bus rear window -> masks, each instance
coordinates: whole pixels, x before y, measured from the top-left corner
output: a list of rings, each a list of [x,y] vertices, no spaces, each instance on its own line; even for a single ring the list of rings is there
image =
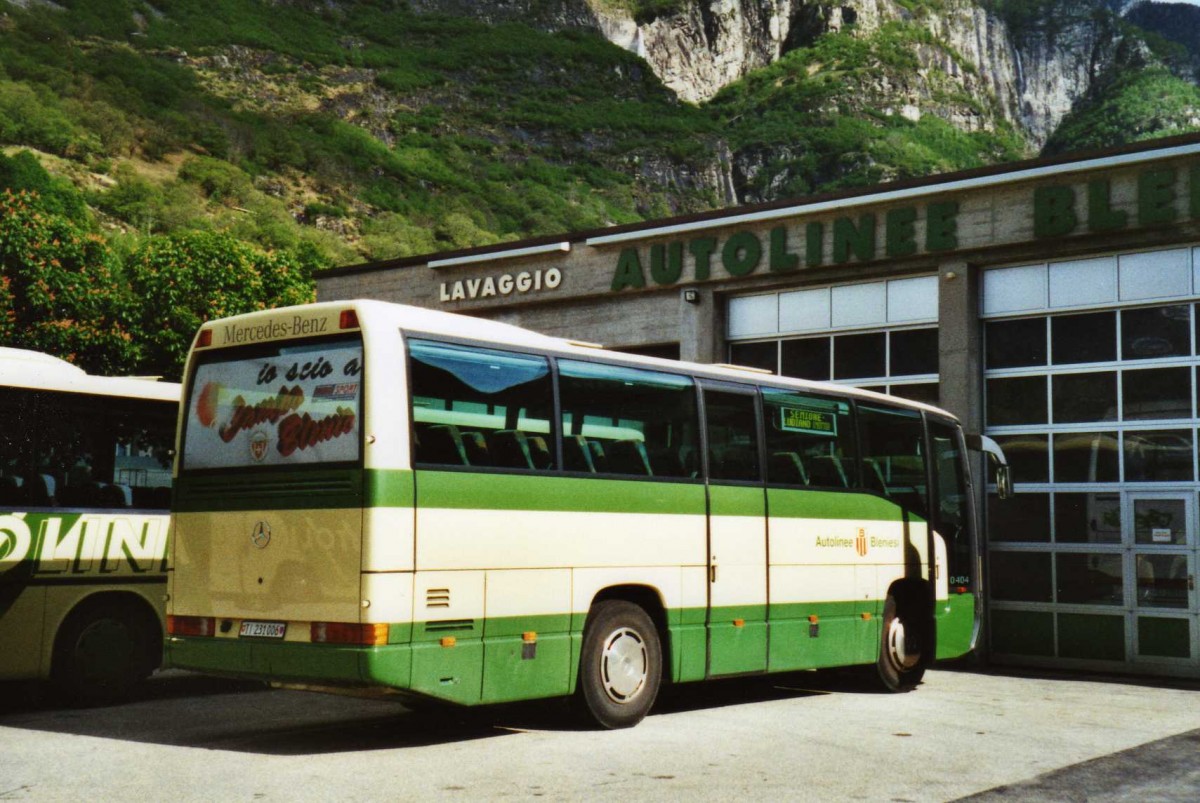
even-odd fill
[[[362,343],[357,339],[300,344],[284,344],[201,354],[190,388],[183,442],[183,466],[184,470],[267,467],[356,462],[360,459],[363,368]]]

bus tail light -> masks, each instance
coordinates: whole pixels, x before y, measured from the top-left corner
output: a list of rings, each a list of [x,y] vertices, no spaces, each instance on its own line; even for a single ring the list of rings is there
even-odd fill
[[[316,643],[345,644],[369,646],[379,646],[388,644],[389,625],[385,623],[364,624],[331,622],[314,622],[311,626],[311,642]]]
[[[339,328],[343,330],[361,328],[355,310],[344,310],[340,312],[339,321]]]
[[[167,630],[169,635],[184,636],[215,636],[215,618],[211,617],[181,616],[168,615],[167,620]]]
[[[198,336],[196,346],[199,348],[209,347],[212,343],[213,334],[211,329],[201,330]]]

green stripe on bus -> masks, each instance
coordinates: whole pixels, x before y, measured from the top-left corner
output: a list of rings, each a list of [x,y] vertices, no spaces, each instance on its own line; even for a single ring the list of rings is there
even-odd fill
[[[423,508],[496,510],[525,510],[549,512],[646,513],[703,515],[705,511],[705,493],[703,484],[531,475],[492,474],[419,470],[416,481],[417,505]]]
[[[176,513],[263,510],[335,509],[362,507],[411,507],[415,504],[432,509],[526,510],[530,511],[705,515],[705,486],[697,482],[646,481],[537,474],[514,474],[427,470],[344,469],[311,471],[259,472],[229,476],[185,476],[177,479],[173,509]],[[843,520],[901,521],[905,515],[900,506],[887,498],[863,492],[768,488],[765,495],[771,517]],[[713,485],[714,515],[762,516],[762,487]],[[920,517],[911,516],[912,522],[924,522]]]
[[[414,503],[414,473],[409,470],[369,470],[365,472],[366,486],[366,498],[364,504],[370,507],[412,507]]]

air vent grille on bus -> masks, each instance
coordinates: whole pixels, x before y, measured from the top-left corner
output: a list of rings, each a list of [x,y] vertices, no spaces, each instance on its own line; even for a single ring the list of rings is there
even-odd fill
[[[271,476],[236,475],[216,476],[184,476],[177,484],[175,490],[175,508],[177,512],[214,509],[229,510],[243,510],[276,508],[297,509],[309,507],[356,507],[362,504],[363,475],[360,470],[296,472]]]
[[[427,600],[426,605],[430,608],[446,608],[450,607],[450,590],[447,588],[432,588],[427,590]]]
[[[461,619],[459,620],[444,620],[425,623],[425,631],[429,633],[451,631],[474,630],[474,619]]]

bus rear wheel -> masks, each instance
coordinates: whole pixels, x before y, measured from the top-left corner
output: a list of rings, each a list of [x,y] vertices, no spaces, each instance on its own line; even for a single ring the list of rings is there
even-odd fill
[[[877,665],[880,681],[887,690],[897,692],[909,691],[920,683],[925,673],[928,645],[920,620],[914,615],[912,606],[900,607],[895,597],[890,593],[886,599],[882,621],[881,645]]]
[[[662,671],[662,651],[657,631],[651,619],[639,605],[623,600],[604,600],[592,609],[584,635],[579,673],[579,697],[590,720],[602,728],[613,729],[632,727],[645,717],[653,705],[661,685]]]
[[[71,705],[96,706],[114,703],[128,697],[135,685],[149,676],[157,665],[161,649],[161,639],[148,614],[131,604],[119,601],[107,601],[77,609],[71,614],[60,629],[55,646],[50,680],[61,699]]]

